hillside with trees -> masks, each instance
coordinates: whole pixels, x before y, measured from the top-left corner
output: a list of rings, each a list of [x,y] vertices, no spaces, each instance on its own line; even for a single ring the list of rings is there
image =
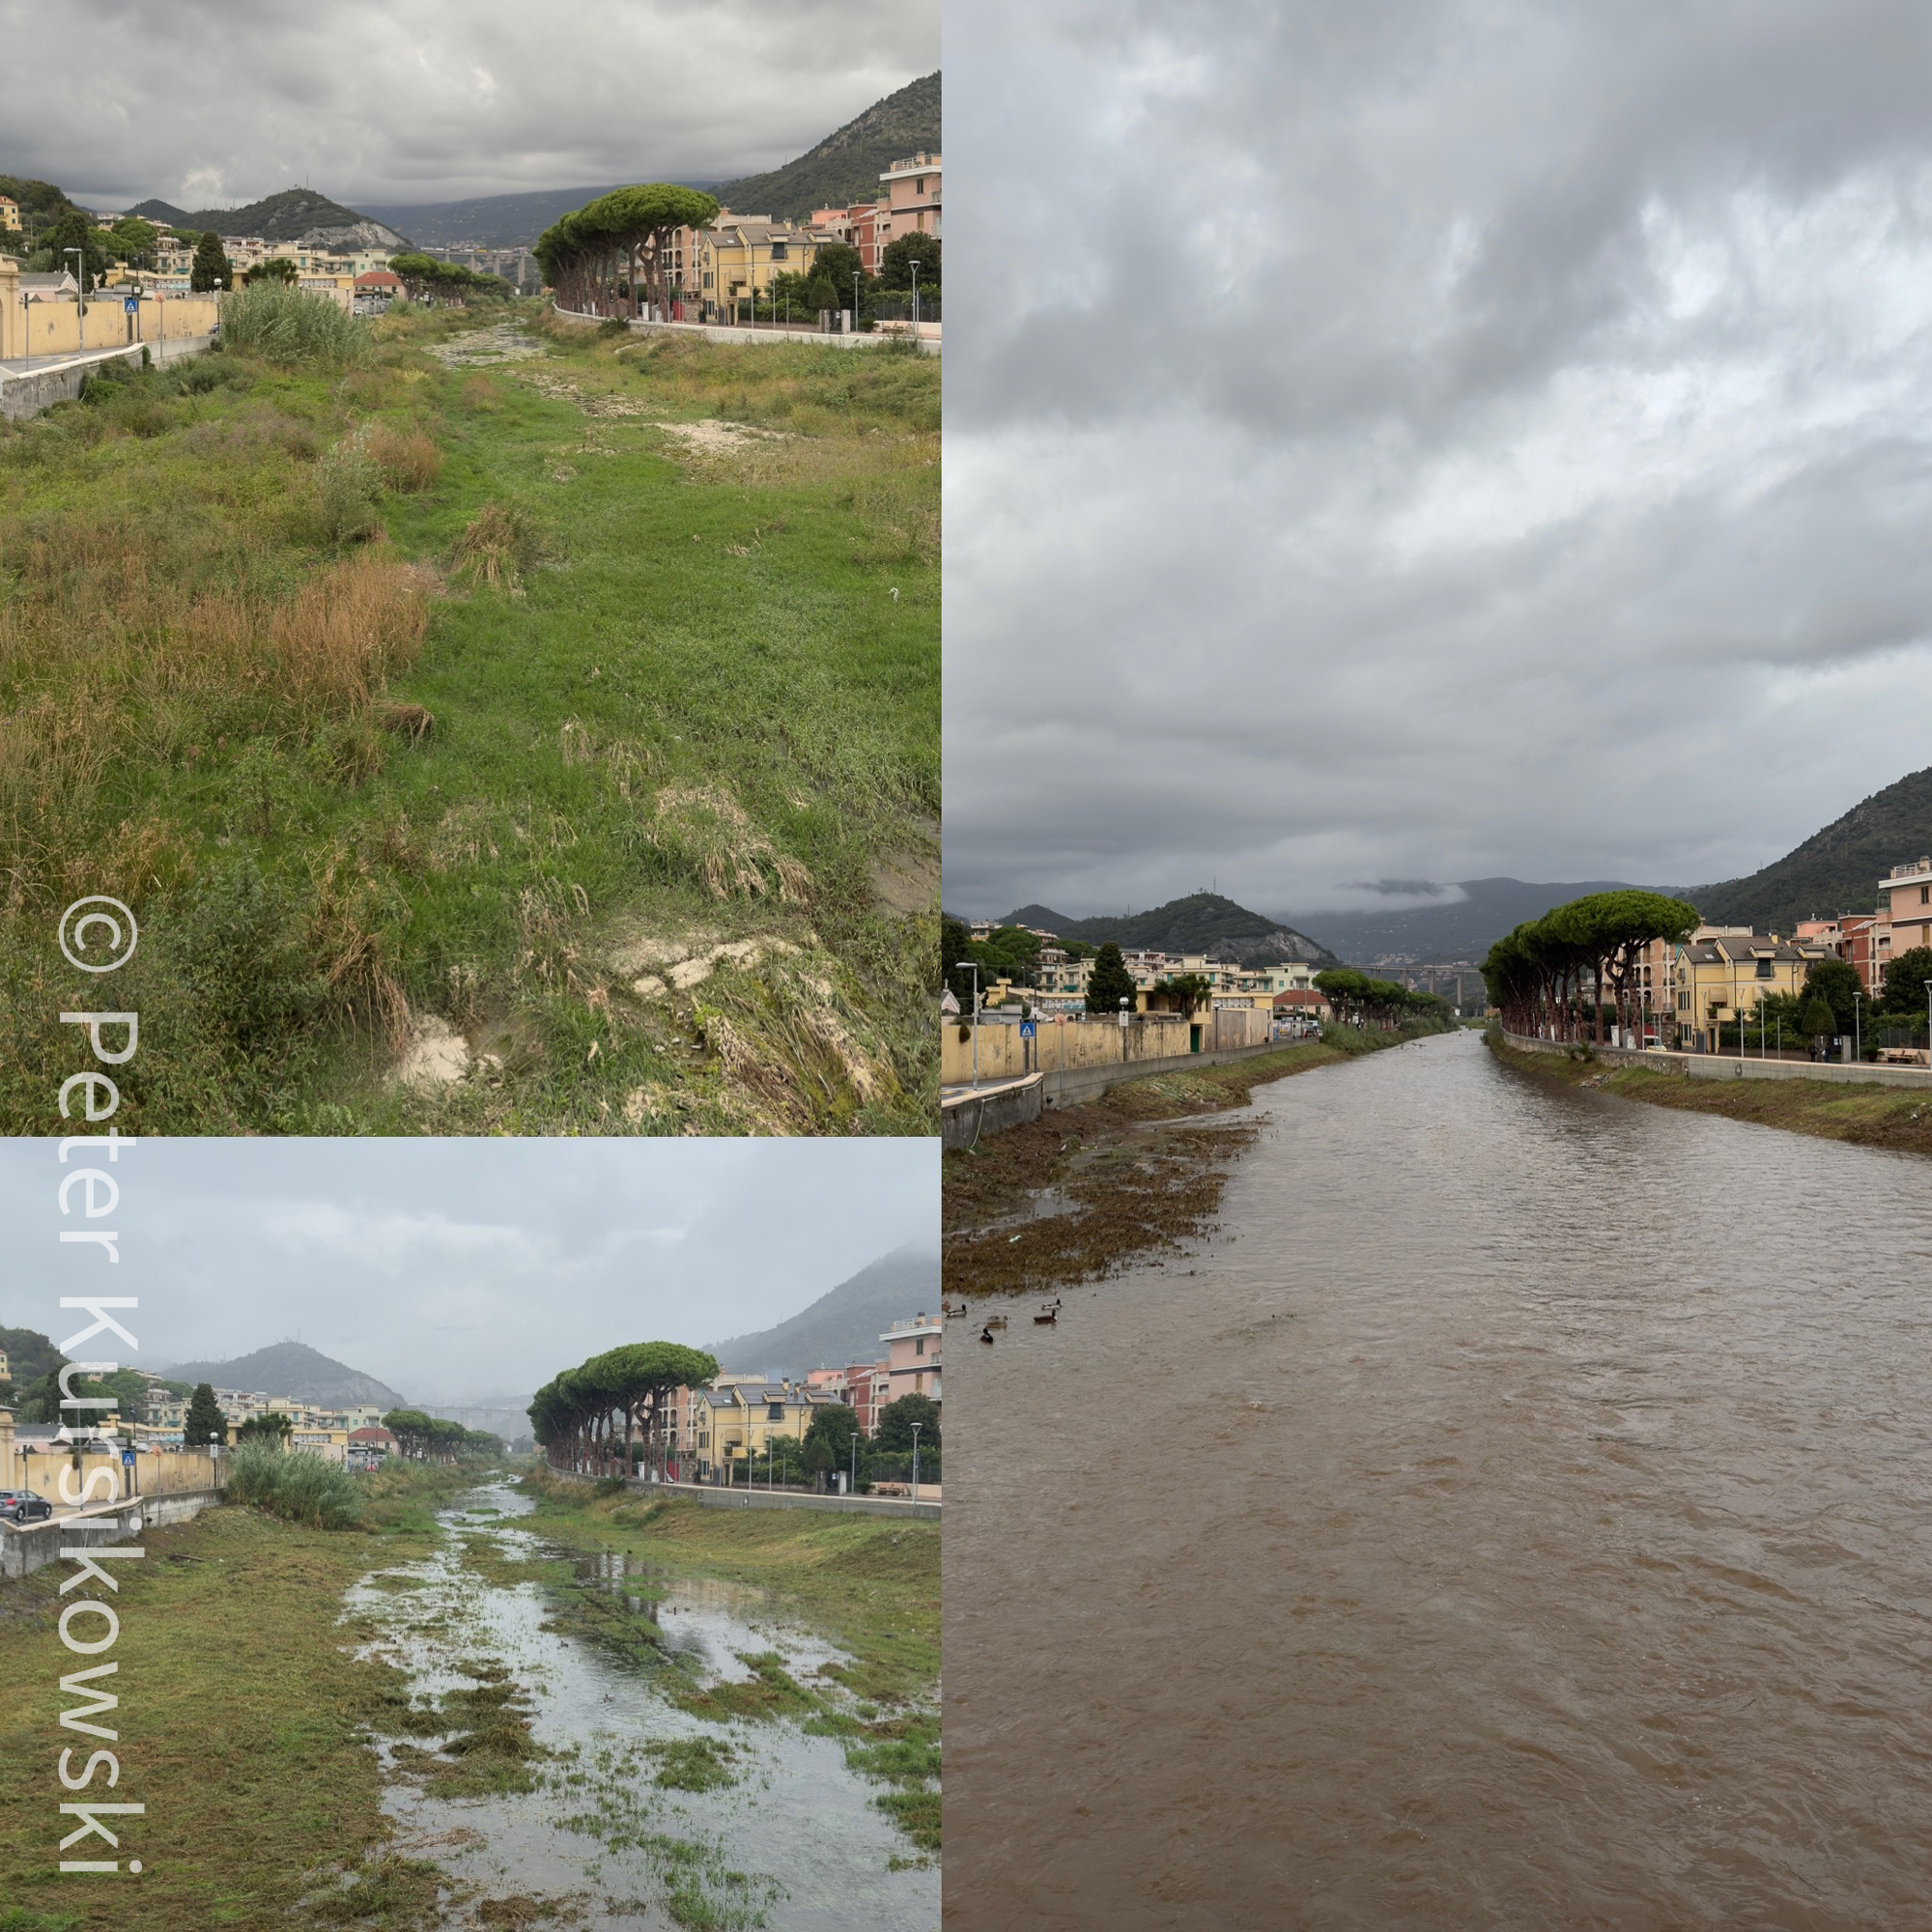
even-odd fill
[[[1760,930],[1789,933],[1797,920],[1873,910],[1879,882],[1892,867],[1932,852],[1932,766],[1908,776],[1867,798],[1773,864],[1748,876],[1694,889],[1688,895],[1709,923],[1751,925]]]
[[[734,212],[788,219],[807,215],[815,208],[877,199],[882,191],[879,177],[891,163],[919,152],[937,154],[941,149],[941,74],[937,71],[880,99],[801,156],[776,170],[724,183],[714,190],[721,204]]]
[[[172,1379],[291,1397],[332,1408],[362,1404],[389,1407],[406,1406],[406,1398],[385,1384],[298,1342],[283,1342],[230,1360],[185,1362],[173,1365],[165,1372]]]
[[[1340,964],[1334,953],[1307,935],[1215,893],[1197,893],[1140,914],[1069,919],[1038,904],[1022,907],[1000,922],[1002,926],[1035,926],[1096,946],[1111,941],[1125,949],[1151,949],[1174,953],[1200,953],[1257,967],[1294,959],[1321,965]]]
[[[185,211],[160,199],[146,200],[127,213],[138,217],[195,232],[213,231],[225,237],[258,237],[272,242],[295,242],[318,232],[332,240],[363,242],[370,246],[402,247],[407,239],[396,231],[310,188],[292,187],[238,208]]]

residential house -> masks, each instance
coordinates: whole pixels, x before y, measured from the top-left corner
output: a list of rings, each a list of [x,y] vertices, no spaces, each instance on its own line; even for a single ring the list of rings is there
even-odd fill
[[[351,1430],[347,1435],[345,1461],[351,1470],[368,1471],[380,1467],[388,1456],[398,1453],[399,1445],[397,1438],[386,1429],[379,1425]]]
[[[693,1392],[692,1415],[696,1438],[689,1452],[696,1458],[696,1479],[701,1482],[747,1480],[733,1471],[754,1471],[769,1443],[780,1436],[803,1440],[813,1409],[829,1400],[790,1381],[772,1382],[732,1379],[724,1385],[715,1384]]]
[[[890,223],[890,232],[878,239],[880,247],[908,234],[926,234],[938,239],[941,234],[941,157],[922,153],[895,162],[879,177],[887,191],[881,199],[884,219]]]
[[[941,1321],[921,1312],[910,1321],[895,1321],[879,1338],[886,1348],[887,1402],[911,1394],[923,1394],[936,1404],[941,1401]]]
[[[1890,957],[1918,947],[1932,946],[1932,855],[1891,867],[1886,879],[1880,882],[1876,917],[1876,949],[1881,980]]]
[[[742,315],[751,295],[768,295],[774,274],[810,272],[821,240],[812,230],[762,216],[745,216],[722,209],[715,220],[703,230],[678,229],[672,244],[672,272],[681,306],[695,305],[703,321],[729,321],[734,314]]]
[[[22,231],[23,224],[18,203],[7,195],[0,195],[0,229],[14,232]]]
[[[1703,929],[1674,949],[1674,1021],[1678,1044],[1691,1051],[1716,1052],[1719,1028],[1742,1022],[1748,1029],[1766,994],[1799,994],[1813,961],[1829,956],[1826,947],[1745,931]]]

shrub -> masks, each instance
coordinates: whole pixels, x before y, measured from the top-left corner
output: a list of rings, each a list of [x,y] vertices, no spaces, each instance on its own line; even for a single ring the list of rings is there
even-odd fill
[[[389,490],[405,494],[428,489],[437,479],[443,462],[442,453],[429,437],[419,431],[404,431],[380,423],[368,431],[363,445]]]
[[[522,511],[492,502],[477,514],[452,547],[451,565],[454,574],[515,593],[521,587],[521,574],[546,555],[545,544],[533,524]]]
[[[360,1515],[360,1498],[354,1480],[344,1468],[306,1450],[282,1450],[264,1443],[246,1443],[235,1450],[227,1462],[227,1494],[230,1500],[249,1504],[287,1520],[313,1528],[333,1529],[352,1526]]]
[[[301,895],[278,880],[266,878],[250,859],[198,885],[180,916],[176,941],[186,978],[213,1021],[245,1050],[270,1044],[286,1029],[306,1019],[320,1005],[327,992],[308,958],[309,910]]]
[[[319,530],[325,541],[338,545],[371,537],[380,526],[376,504],[384,483],[384,475],[369,448],[366,433],[358,431],[337,442],[317,465],[316,514]]]
[[[364,360],[368,354],[368,335],[362,325],[328,298],[274,282],[261,282],[228,296],[222,304],[221,330],[224,349],[254,354],[281,365],[308,362],[340,368]]]

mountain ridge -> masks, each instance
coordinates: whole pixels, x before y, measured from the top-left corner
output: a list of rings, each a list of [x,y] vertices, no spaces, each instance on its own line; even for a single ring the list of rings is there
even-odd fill
[[[724,1372],[798,1378],[812,1369],[878,1359],[879,1337],[891,1322],[922,1312],[937,1315],[940,1295],[939,1251],[909,1243],[883,1256],[835,1287],[796,1316],[768,1329],[708,1345]]]
[[[1746,923],[1788,934],[1798,920],[1873,910],[1879,884],[1892,867],[1932,852],[1932,767],[1926,767],[1874,792],[1775,862],[1750,875],[1695,889],[1688,895],[1710,923]]]
[[[1179,953],[1206,953],[1250,966],[1272,965],[1288,959],[1327,966],[1341,961],[1320,942],[1272,916],[1257,913],[1216,893],[1195,893],[1142,913],[1073,920],[1037,903],[1026,906],[999,921],[999,924],[1037,926],[1090,944],[1114,944]]]
[[[815,208],[877,199],[882,191],[879,176],[891,163],[918,152],[938,153],[941,147],[941,71],[936,70],[877,101],[797,158],[775,170],[721,184],[714,190],[722,204],[736,213],[761,214],[781,220],[807,215]]]
[[[225,1361],[203,1360],[179,1363],[156,1371],[173,1379],[285,1396],[330,1406],[378,1404],[385,1409],[409,1406],[406,1398],[379,1379],[356,1371],[299,1342],[284,1341]]]
[[[226,238],[260,236],[263,240],[327,246],[331,242],[400,249],[409,245],[405,235],[313,189],[294,186],[239,208],[185,211],[156,197],[143,202],[126,213],[182,229],[214,232]]]

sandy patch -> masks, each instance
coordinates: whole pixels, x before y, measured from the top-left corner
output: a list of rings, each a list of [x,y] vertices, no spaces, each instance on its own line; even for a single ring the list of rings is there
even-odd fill
[[[937,854],[914,850],[888,850],[872,863],[870,877],[875,899],[883,908],[898,917],[916,916],[931,909],[939,897],[940,870]]]
[[[418,1015],[412,1018],[409,1037],[400,1061],[391,1077],[394,1084],[406,1086],[435,1086],[454,1084],[466,1076],[471,1062],[470,1048],[461,1035],[436,1015]]]
[[[662,433],[678,440],[694,454],[725,455],[764,443],[779,442],[789,440],[784,433],[719,419],[702,419],[695,422],[659,421],[652,426]]]

